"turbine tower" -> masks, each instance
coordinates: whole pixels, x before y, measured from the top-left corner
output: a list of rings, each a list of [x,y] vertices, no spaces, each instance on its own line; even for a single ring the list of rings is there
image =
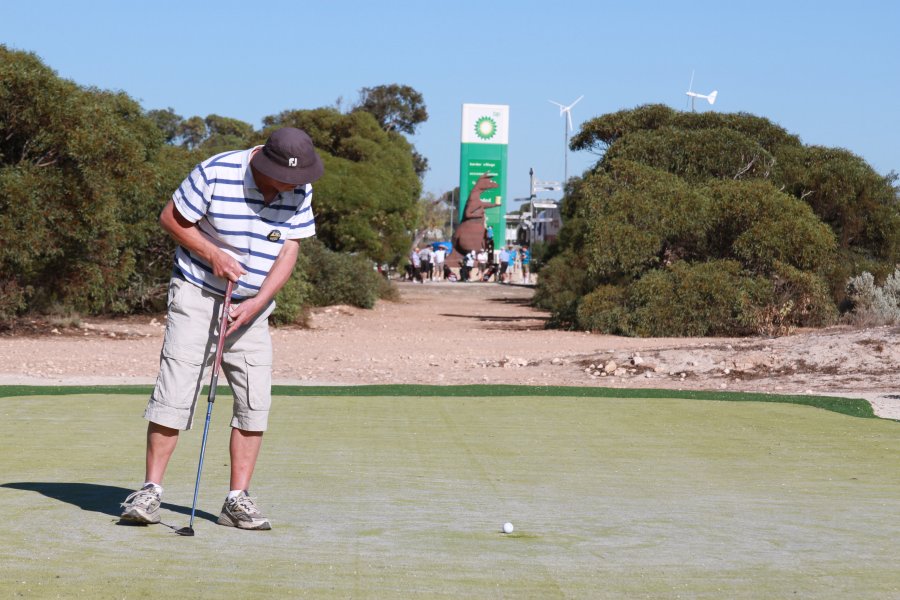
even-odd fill
[[[685,93],[690,98],[691,112],[695,112],[695,102],[696,98],[706,99],[710,105],[714,105],[717,95],[716,89],[707,95],[700,94],[692,91],[692,85],[694,77],[694,71],[692,71],[691,81],[690,79],[689,90]]]
[[[561,116],[565,113],[566,119],[564,123],[564,173],[563,185],[564,187],[568,179],[567,172],[568,142],[569,132],[573,130],[573,127],[571,115],[571,109],[584,97],[583,95],[567,106],[551,100],[549,102],[559,107]]]

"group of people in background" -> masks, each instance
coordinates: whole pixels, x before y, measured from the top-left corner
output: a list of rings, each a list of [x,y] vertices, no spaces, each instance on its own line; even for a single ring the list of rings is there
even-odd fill
[[[429,244],[420,249],[417,247],[413,248],[409,257],[409,263],[407,267],[407,279],[423,283],[426,279],[430,281],[439,281],[452,276],[452,272],[445,262],[447,251],[441,246],[433,248]]]
[[[407,280],[423,283],[427,281],[473,281],[510,283],[513,272],[521,272],[521,282],[527,284],[531,282],[530,271],[531,251],[525,244],[517,249],[511,245],[494,250],[492,237],[486,237],[489,247],[471,251],[464,256],[460,264],[458,277],[445,262],[447,252],[444,247],[427,245],[421,248],[415,246],[410,253],[406,276]]]

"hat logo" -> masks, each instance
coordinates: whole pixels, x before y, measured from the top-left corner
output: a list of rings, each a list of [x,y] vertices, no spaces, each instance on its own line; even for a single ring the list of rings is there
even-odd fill
[[[288,161],[288,163],[290,167],[294,167],[297,166],[298,160],[298,159],[294,157],[290,157]]]

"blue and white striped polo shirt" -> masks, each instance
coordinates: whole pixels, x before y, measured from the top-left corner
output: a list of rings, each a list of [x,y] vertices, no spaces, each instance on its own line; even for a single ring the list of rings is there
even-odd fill
[[[197,224],[198,230],[217,246],[236,259],[247,273],[241,277],[234,289],[233,297],[237,300],[255,296],[269,272],[286,239],[300,239],[315,235],[314,217],[311,205],[312,185],[308,184],[280,194],[268,205],[264,203],[262,194],[256,186],[248,163],[254,149],[221,153],[197,165],[173,195],[174,205],[185,219]],[[221,295],[225,289],[225,279],[214,276],[210,265],[184,247],[178,246],[175,259],[176,268],[188,281]]]

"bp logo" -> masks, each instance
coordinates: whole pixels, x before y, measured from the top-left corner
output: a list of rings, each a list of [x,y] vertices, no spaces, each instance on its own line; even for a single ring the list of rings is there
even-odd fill
[[[492,118],[485,116],[478,119],[475,124],[475,132],[478,137],[483,140],[490,140],[497,132],[497,124]]]

